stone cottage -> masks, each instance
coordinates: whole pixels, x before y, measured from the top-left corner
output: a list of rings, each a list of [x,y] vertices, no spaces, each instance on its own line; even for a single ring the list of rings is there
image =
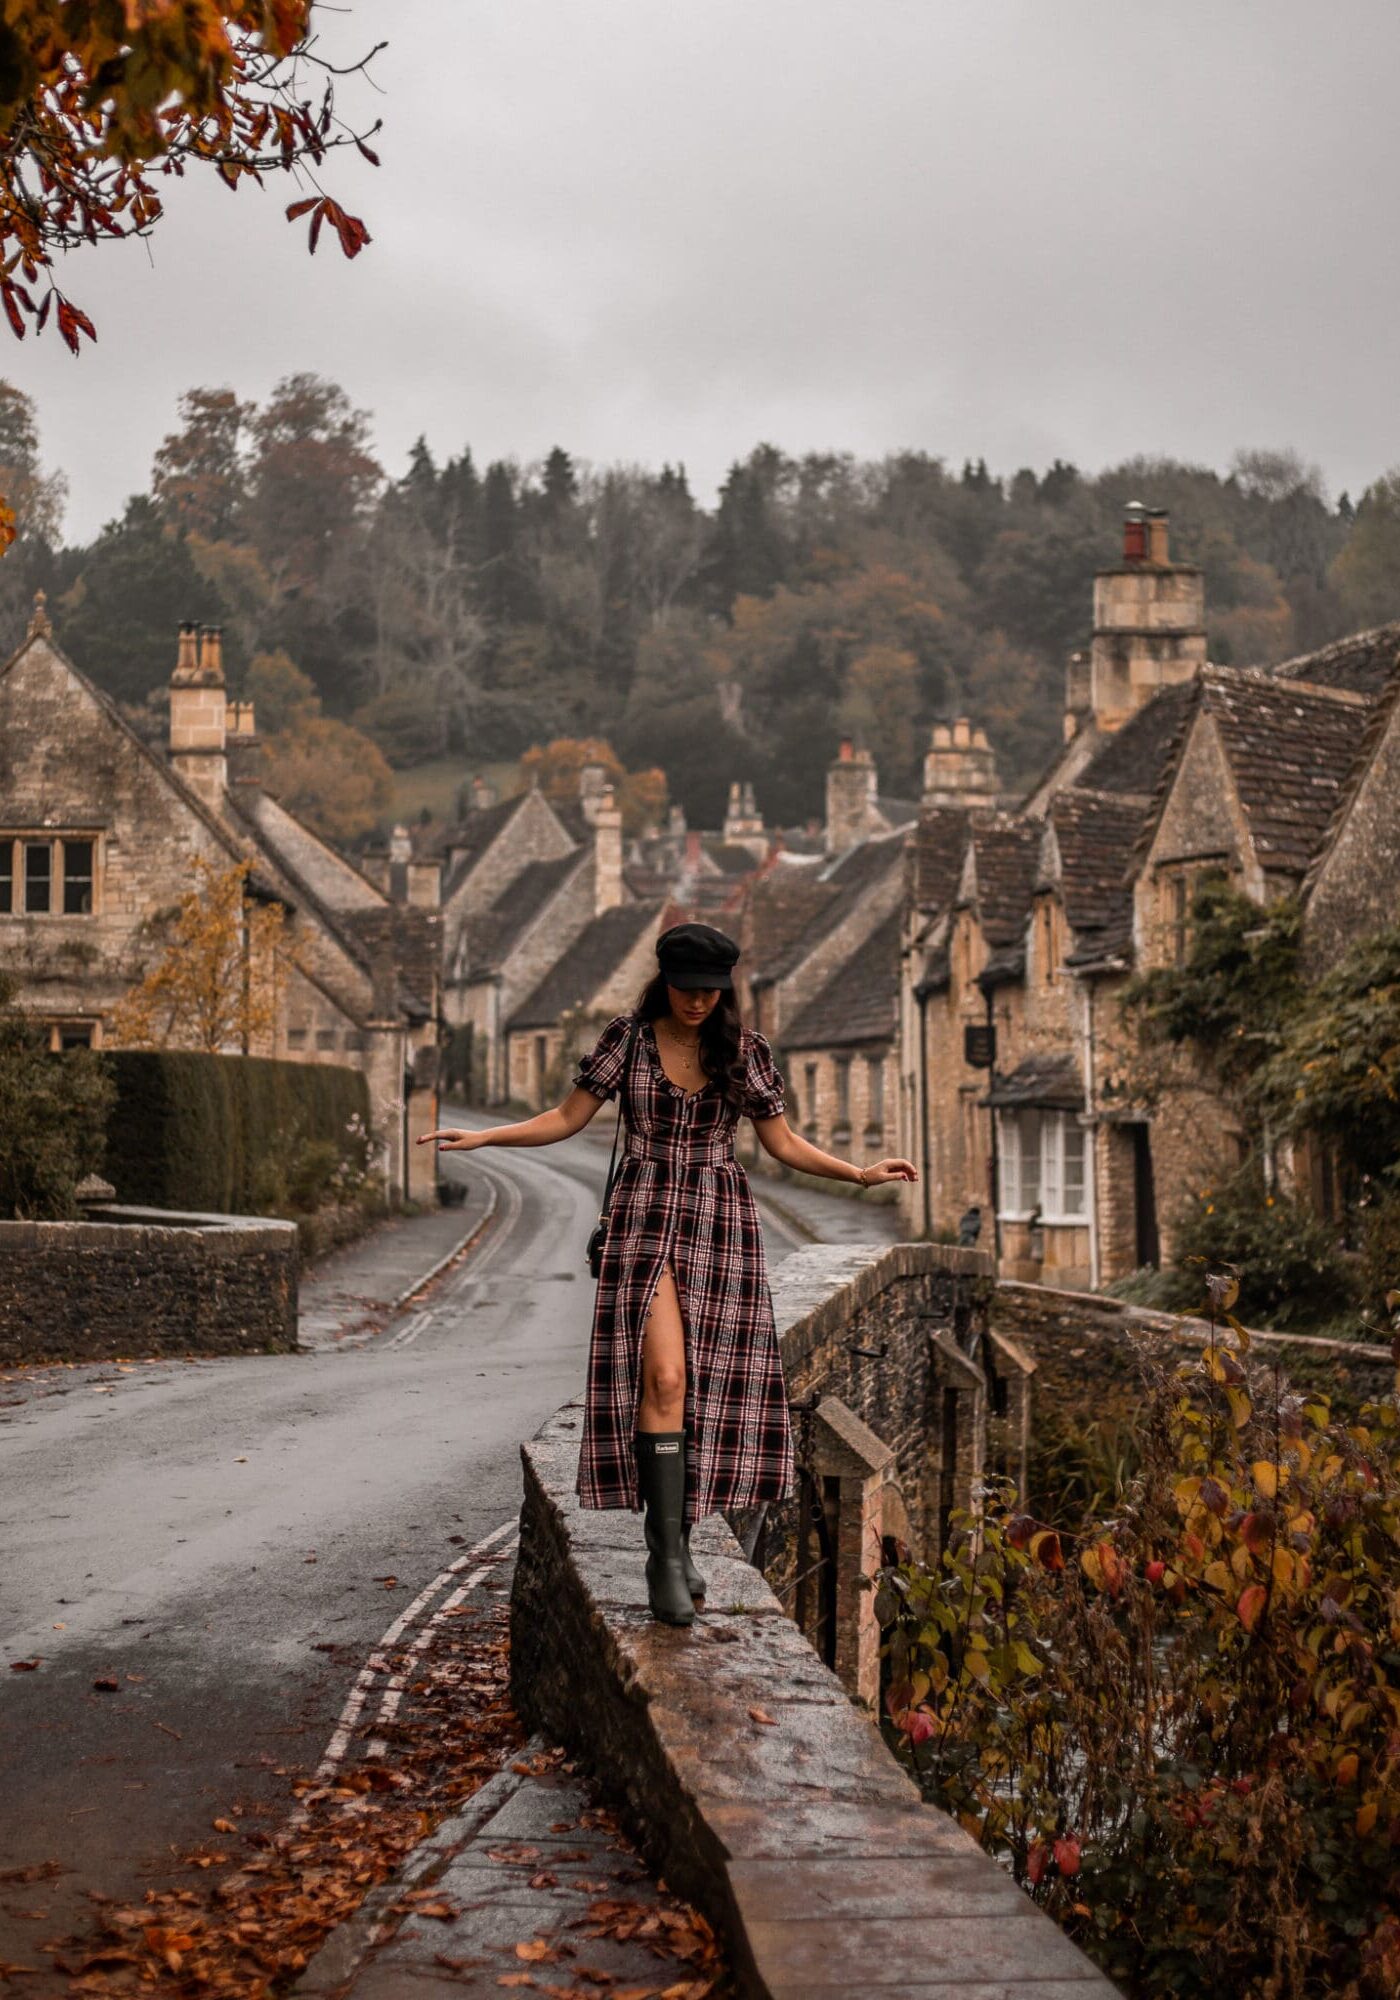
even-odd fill
[[[972,776],[942,784],[938,803],[926,803],[911,840],[903,912],[899,1015],[899,1146],[922,1164],[923,1183],[902,1196],[911,1226],[926,1234],[977,1223],[1007,1276],[1094,1286],[1170,1253],[1171,1221],[1188,1191],[1237,1162],[1243,1146],[1204,1077],[1183,1072],[1151,1106],[1134,1101],[1120,996],[1131,973],[1180,960],[1188,946],[1191,901],[1204,875],[1223,876],[1262,904],[1288,893],[1306,897],[1306,927],[1332,946],[1386,906],[1386,855],[1400,838],[1400,796],[1387,777],[1395,756],[1391,677],[1400,635],[1391,627],[1268,672],[1207,664],[1202,573],[1170,559],[1166,515],[1128,509],[1122,559],[1096,578],[1092,645],[1069,664],[1064,747],[1016,812],[968,802]]]
[[[196,862],[218,870],[249,861],[249,893],[284,907],[293,951],[269,1033],[244,1053],[348,1064],[366,1073],[387,1183],[414,1198],[433,1194],[436,1162],[411,1142],[435,1122],[438,1024],[438,917],[431,904],[400,905],[262,789],[252,708],[227,701],[218,629],[183,627],[170,684],[170,733],[164,754],[142,742],[113,705],[60,650],[40,601],[23,644],[0,671],[0,964],[18,983],[18,1002],[47,1025],[55,1047],[108,1041],[111,1011],[161,952],[164,925],[190,887]]]

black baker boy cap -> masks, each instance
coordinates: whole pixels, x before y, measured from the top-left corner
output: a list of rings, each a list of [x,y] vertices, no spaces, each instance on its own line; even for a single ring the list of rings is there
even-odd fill
[[[732,968],[739,956],[739,946],[723,932],[712,926],[700,923],[682,923],[667,929],[657,940],[656,949],[661,972],[669,985],[682,990],[729,990],[733,987]]]

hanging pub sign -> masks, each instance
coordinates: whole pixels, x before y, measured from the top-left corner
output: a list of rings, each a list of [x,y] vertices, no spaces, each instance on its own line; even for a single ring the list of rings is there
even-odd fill
[[[964,1025],[964,1060],[966,1065],[978,1069],[991,1069],[995,1060],[995,1030],[989,1023]]]

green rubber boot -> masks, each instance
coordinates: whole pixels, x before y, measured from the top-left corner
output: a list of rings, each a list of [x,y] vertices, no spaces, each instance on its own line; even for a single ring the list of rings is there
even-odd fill
[[[706,1580],[693,1562],[690,1546],[691,1526],[685,1525],[682,1535],[682,1561],[690,1594],[698,1603],[706,1599]],[[693,1462],[694,1446],[694,1432],[691,1424],[686,1425],[687,1472]]]
[[[636,1444],[639,1492],[645,1509],[646,1569],[649,1603],[653,1616],[661,1622],[686,1627],[694,1621],[695,1611],[682,1557],[686,1466],[684,1433],[636,1433]]]
[[[688,1589],[693,1600],[704,1602],[706,1595],[706,1587],[705,1580],[693,1561],[690,1548],[690,1527],[685,1527],[682,1532],[681,1547],[681,1559]]]

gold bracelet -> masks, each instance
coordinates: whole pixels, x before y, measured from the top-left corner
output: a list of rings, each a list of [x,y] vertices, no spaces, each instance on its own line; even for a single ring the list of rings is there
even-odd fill
[[[859,1184],[863,1187],[868,1187],[868,1183],[865,1178],[866,1169],[862,1167],[857,1170]]]

